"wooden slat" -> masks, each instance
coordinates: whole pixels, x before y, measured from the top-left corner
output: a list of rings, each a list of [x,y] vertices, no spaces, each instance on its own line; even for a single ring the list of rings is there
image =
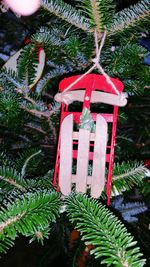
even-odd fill
[[[100,91],[93,91],[92,93],[90,102],[93,103],[103,103],[112,105],[119,106],[121,107],[126,105],[127,103],[127,94],[125,93],[120,93],[120,95],[113,94],[111,93],[107,93]],[[85,90],[76,90],[72,91],[68,91],[62,94],[56,94],[55,99],[58,102],[63,102],[66,104],[70,104],[75,101],[78,101],[83,102],[84,100]]]
[[[91,99],[91,103],[95,103],[99,102],[112,105],[119,106],[121,107],[126,105],[127,103],[127,94],[125,93],[120,93],[119,95],[108,93],[97,91],[93,91],[92,94]]]
[[[105,182],[105,167],[106,155],[107,135],[107,124],[105,120],[101,115],[97,115],[96,126],[96,132],[94,149],[93,164],[92,178],[91,185],[91,193],[92,197],[97,198],[99,197],[104,188]]]
[[[84,129],[80,129],[79,132],[79,140],[78,149],[77,164],[76,181],[76,188],[77,192],[81,192],[84,193],[86,192],[86,188],[88,171],[89,150],[89,149],[90,131]]]
[[[73,115],[71,114],[66,117],[62,123],[61,127],[61,131],[60,136],[61,134],[60,149],[60,166],[59,183],[60,189],[62,193],[62,194],[66,195],[70,194],[71,190],[71,185],[72,167],[72,145],[73,127]]]
[[[112,123],[113,121],[113,114],[111,113],[107,114],[109,113],[101,113],[101,115],[107,122]],[[82,114],[82,112],[73,112],[74,120],[76,123],[80,123],[80,117]],[[63,118],[64,118],[70,114],[72,114],[72,112],[66,111],[68,112],[64,111],[62,117]],[[93,120],[96,121],[97,113],[91,113]]]

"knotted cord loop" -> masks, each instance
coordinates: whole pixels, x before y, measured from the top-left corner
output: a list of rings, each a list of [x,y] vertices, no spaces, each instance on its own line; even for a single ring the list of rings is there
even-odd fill
[[[93,64],[94,63],[92,67],[82,75],[73,82],[60,93],[62,94],[66,92],[73,86],[82,79],[88,74],[92,72],[94,69],[98,69],[101,74],[105,77],[108,84],[110,84],[117,95],[120,95],[120,93],[113,82],[112,81],[109,76],[109,75],[106,74],[104,70],[100,64],[100,60],[101,52],[103,46],[106,38],[106,33],[107,35],[106,29],[104,32],[100,43],[100,47],[98,44],[98,38],[96,30],[95,31],[94,33],[95,39],[96,55],[94,59],[92,59]]]

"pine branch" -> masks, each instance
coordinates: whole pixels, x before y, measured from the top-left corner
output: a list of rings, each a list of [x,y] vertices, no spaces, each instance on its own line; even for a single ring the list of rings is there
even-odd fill
[[[35,100],[34,100],[26,94],[22,97],[34,106],[36,106],[36,104]]]
[[[11,177],[7,178],[3,177],[5,176],[0,176],[0,180],[1,180],[9,184],[14,186],[22,191],[26,191],[24,187],[19,184],[13,179]]]
[[[61,47],[63,41],[64,41],[62,37],[62,30],[61,32],[56,28],[49,29],[48,27],[41,27],[37,33],[33,34],[31,39],[36,45],[36,43],[40,43],[44,49],[46,49],[50,47],[50,45],[54,46],[58,46]]]
[[[145,67],[143,63],[144,57],[145,56],[147,52],[145,48],[141,47],[136,43],[132,43],[132,41],[128,41],[123,39],[122,41],[121,39],[121,44],[113,48],[115,49],[115,50],[108,53],[107,51],[103,52],[105,53],[102,59],[102,64],[106,65],[105,66],[105,70],[109,73],[109,75],[115,76],[120,78],[124,84],[126,92],[130,95],[139,95],[143,93],[144,91],[144,86],[149,84],[148,77],[149,77],[148,72],[149,72],[148,68]]]
[[[41,152],[43,151],[39,150],[39,147],[34,147],[29,149],[23,151],[23,152],[19,154],[19,159],[18,157],[15,163],[16,168],[19,172],[22,178],[23,179],[28,169],[28,168],[32,166],[32,170],[34,165],[35,166],[38,161],[39,157],[39,154],[41,157]]]
[[[83,11],[82,12],[86,14],[90,19],[91,28],[95,28],[99,34],[100,36],[102,31],[102,26],[100,22],[100,10],[99,6],[100,2],[95,0],[93,1],[84,0],[79,6]]]
[[[0,251],[3,252],[6,248],[3,249],[2,243],[6,240],[11,246],[12,241],[20,234],[27,236],[31,233],[38,231],[39,227],[44,227],[49,224],[56,221],[56,219],[59,215],[59,196],[56,192],[52,192],[45,190],[45,191],[33,193],[29,193],[25,195],[21,196],[13,202],[8,202],[6,207],[3,207],[0,212],[0,241],[1,239],[0,247]]]
[[[82,16],[81,12],[71,6],[72,5],[67,4],[61,0],[43,0],[42,5],[43,8],[47,11],[53,14],[59,18],[67,22],[72,25],[73,25],[82,30],[87,32],[90,30],[90,26],[88,21],[89,20]]]
[[[76,229],[80,231],[82,238],[87,245],[89,244],[94,246],[94,249],[92,249],[91,254],[93,254],[95,258],[102,258],[101,263],[108,266],[137,267],[141,267],[145,265],[145,260],[141,258],[142,254],[139,252],[139,248],[134,246],[138,243],[134,241],[132,236],[127,231],[127,230],[121,222],[104,206],[93,199],[81,194],[73,194],[66,200],[67,206],[67,214],[70,221],[74,224]]]
[[[0,252],[2,253],[6,253],[8,249],[14,245],[14,241],[9,239],[10,238],[5,237],[5,239],[0,241]]]
[[[32,39],[35,44],[40,43],[44,49],[48,58],[50,58],[50,59],[47,63],[47,65],[54,69],[54,68],[58,68],[60,64],[66,65],[72,65],[73,61],[75,66],[80,64],[79,63],[79,55],[83,55],[84,57],[89,58],[89,56],[91,56],[90,50],[93,49],[92,43],[92,39],[93,40],[91,35],[87,35],[86,40],[80,32],[74,34],[74,31],[71,31],[71,29],[66,31],[66,28],[61,30],[54,28],[50,29],[46,27],[42,27],[39,32],[33,35]],[[88,50],[87,51],[86,44],[89,46]],[[67,63],[68,60],[68,64]],[[69,63],[70,60],[70,64]]]
[[[81,8],[83,14],[85,13],[87,17],[89,17],[91,28],[92,29],[96,29],[97,32],[99,36],[100,37],[109,24],[112,19],[113,11],[114,10],[113,1],[111,0],[102,0],[104,1],[98,0],[83,0],[81,5],[80,3],[79,7]]]
[[[109,34],[111,35],[119,33],[132,27],[136,27],[141,23],[145,24],[144,23],[144,22],[149,21],[150,13],[150,1],[148,0],[141,0],[136,4],[128,8],[126,8],[119,12],[115,14],[114,19],[114,20],[111,27],[110,26]]]
[[[25,111],[38,118],[44,118],[48,119],[50,117],[51,113],[52,112],[48,110],[46,111],[42,111],[44,112],[40,111],[39,111],[35,109],[30,109],[25,106],[22,105],[21,108]]]
[[[25,89],[32,83],[35,77],[36,73],[36,69],[38,62],[38,54],[35,48],[35,46],[34,44],[30,44],[26,46],[25,46],[22,51],[19,57],[17,67],[19,81],[22,81],[24,84]]]
[[[142,164],[135,162],[128,163],[130,162],[123,162],[120,164],[118,164],[118,163],[114,165],[113,174],[113,178],[112,195],[115,195],[122,194],[123,191],[129,190],[135,186],[140,186],[143,184],[143,180],[145,177],[145,175],[147,168]]]
[[[24,124],[24,127],[27,128],[31,129],[31,130],[35,131],[44,135],[47,135],[47,132],[42,129],[39,125],[35,125],[37,124],[31,122],[31,123]]]
[[[1,152],[0,153],[0,166],[9,166],[7,165],[11,166],[11,163],[7,154],[7,152],[3,152],[5,151]]]
[[[54,188],[52,184],[53,174],[54,173],[49,172],[51,173],[46,174],[46,175],[41,177],[37,177],[33,179],[28,179],[24,180],[26,181],[26,189],[29,190],[35,190],[42,191],[46,189],[49,190],[53,190]]]
[[[36,87],[36,93],[39,95],[46,91],[47,87],[48,86],[51,79],[56,77],[60,77],[58,76],[65,74],[63,73],[68,73],[64,71],[65,69],[65,67],[64,66],[60,67],[62,66],[56,66],[56,69],[52,70],[49,72],[41,79],[40,80],[37,84]],[[68,71],[69,73],[69,70]]]
[[[113,176],[114,180],[118,180],[123,179],[127,177],[135,177],[135,175],[137,175],[136,180],[139,178],[139,181],[137,181],[138,184],[138,182],[142,181],[143,176],[143,174],[145,178],[145,173],[147,168],[142,164],[138,165],[138,163],[136,162],[132,163],[132,165],[131,165],[128,163],[123,162],[122,164],[116,164],[116,168],[114,167],[114,174],[115,174],[115,172],[119,172],[120,174],[118,175],[114,175]],[[121,169],[122,171],[124,168],[125,172],[121,174],[121,173]],[[142,178],[141,176],[142,174]]]
[[[120,212],[124,220],[130,223],[133,222],[137,222],[138,220],[138,218],[134,215],[137,215],[146,211],[147,211],[148,208],[146,206],[144,202],[138,202],[140,201],[133,202],[123,203],[124,199],[123,196],[119,196],[112,201],[111,205]]]
[[[21,174],[17,172],[14,168],[6,166],[2,166],[1,168],[0,166],[0,173],[1,187],[3,188],[5,186],[7,190],[7,186],[10,185],[13,189],[15,188],[21,190],[22,192],[26,192],[25,183],[22,179]],[[9,190],[9,187],[8,188]]]
[[[87,67],[88,64],[84,57],[79,54],[76,56],[76,60],[72,59],[72,61],[68,60],[67,58],[63,58],[63,62],[62,64],[54,63],[50,61],[47,62],[47,63],[51,68],[51,63],[53,68],[53,63],[54,65],[56,67],[46,73],[46,75],[37,83],[36,87],[36,91],[38,95],[42,94],[42,92],[45,92],[47,88],[50,84],[50,81],[55,78],[57,78],[61,76],[70,72],[73,72],[75,68],[80,70],[86,67]]]
[[[18,80],[18,77],[16,73],[10,69],[8,71],[6,68],[2,68],[0,75],[0,85],[4,87],[5,89],[6,84],[8,84],[12,86],[14,87],[12,88],[21,88],[23,87],[23,83],[22,85]]]
[[[33,150],[29,151],[26,151],[17,162],[16,165],[17,170],[13,167],[8,166],[9,161],[6,166],[4,165],[0,167],[0,187],[2,191],[1,191],[4,198],[7,197],[10,199],[10,195],[11,196],[17,192],[17,195],[15,195],[13,200],[19,196],[19,192],[25,192],[39,190],[41,191],[47,189],[47,190],[54,189],[53,185],[52,184],[53,175],[53,171],[49,171],[46,175],[41,177],[37,177],[33,179],[29,178],[23,179],[21,173],[17,172],[21,170],[25,159],[31,154],[33,155],[34,154],[30,152],[33,151]],[[7,196],[5,195],[8,194]]]

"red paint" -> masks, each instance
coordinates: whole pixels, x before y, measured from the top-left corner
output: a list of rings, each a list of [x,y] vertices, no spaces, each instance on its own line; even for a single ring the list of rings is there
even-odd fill
[[[150,167],[150,159],[146,159],[144,162],[144,164],[146,167]]]
[[[113,94],[116,94],[113,89],[111,85],[107,83],[106,79],[103,75],[97,74],[88,74],[69,89],[69,91],[74,90],[85,89],[85,93],[84,97],[83,106],[81,107],[85,108],[85,107],[90,109],[90,104],[91,94],[93,90],[98,90]],[[112,175],[114,160],[114,151],[116,135],[116,130],[118,114],[118,106],[113,106],[113,111],[112,113],[104,114],[100,114],[106,119],[107,123],[111,123],[112,126],[110,135],[111,135],[111,139],[110,137],[111,143],[107,147],[108,152],[107,153],[106,159],[108,170],[107,180],[106,184],[107,204],[110,205],[111,190],[112,182]],[[68,105],[62,103],[61,108],[60,130],[61,132],[61,124],[64,118],[70,114],[71,113],[73,114],[74,118],[74,122],[78,123],[80,122],[80,118],[81,112],[76,112],[78,111],[72,112],[68,111]],[[59,136],[58,142],[58,146],[54,174],[54,176],[53,183],[55,187],[58,184],[59,187],[59,165],[60,143],[60,138]],[[82,75],[77,75],[72,77],[64,78],[59,84],[59,91],[62,92],[72,83],[78,78]],[[123,91],[124,87],[123,83],[117,78],[111,78],[111,80],[115,85],[117,89],[120,93]],[[73,152],[73,158],[77,158],[77,150]],[[95,113],[91,113],[92,116],[95,121],[96,115]],[[89,155],[90,159],[92,159],[92,151]],[[88,96],[88,100],[86,100],[87,98]]]

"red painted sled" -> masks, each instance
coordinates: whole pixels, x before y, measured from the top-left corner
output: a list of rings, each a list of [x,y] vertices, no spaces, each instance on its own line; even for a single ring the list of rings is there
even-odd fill
[[[77,192],[85,193],[88,191],[92,197],[99,198],[106,184],[107,203],[110,204],[112,177],[114,158],[114,152],[118,111],[118,106],[125,106],[127,102],[127,94],[122,92],[124,87],[122,82],[118,79],[110,78],[120,94],[114,92],[112,85],[108,83],[103,75],[97,74],[88,74],[80,80],[79,79],[81,75],[73,76],[62,80],[59,85],[59,93],[55,96],[56,101],[62,102],[61,109],[60,128],[56,160],[53,183],[61,191],[63,195],[69,195],[74,187]],[[99,114],[91,112],[92,119],[94,120],[96,130],[92,134],[89,130],[83,129],[77,130],[76,125],[80,124],[80,119],[82,112],[69,110],[70,104],[74,101],[78,101],[82,102],[82,110],[85,108],[90,109],[91,103],[104,103],[112,106],[113,110],[111,113],[99,113]],[[72,173],[73,166],[74,162],[76,165],[76,173]],[[89,167],[89,163],[92,167],[92,174],[90,175],[88,171]],[[67,91],[65,90],[69,85],[73,85]],[[107,168],[107,178],[105,177],[106,170]],[[78,78],[79,81],[75,83]]]

